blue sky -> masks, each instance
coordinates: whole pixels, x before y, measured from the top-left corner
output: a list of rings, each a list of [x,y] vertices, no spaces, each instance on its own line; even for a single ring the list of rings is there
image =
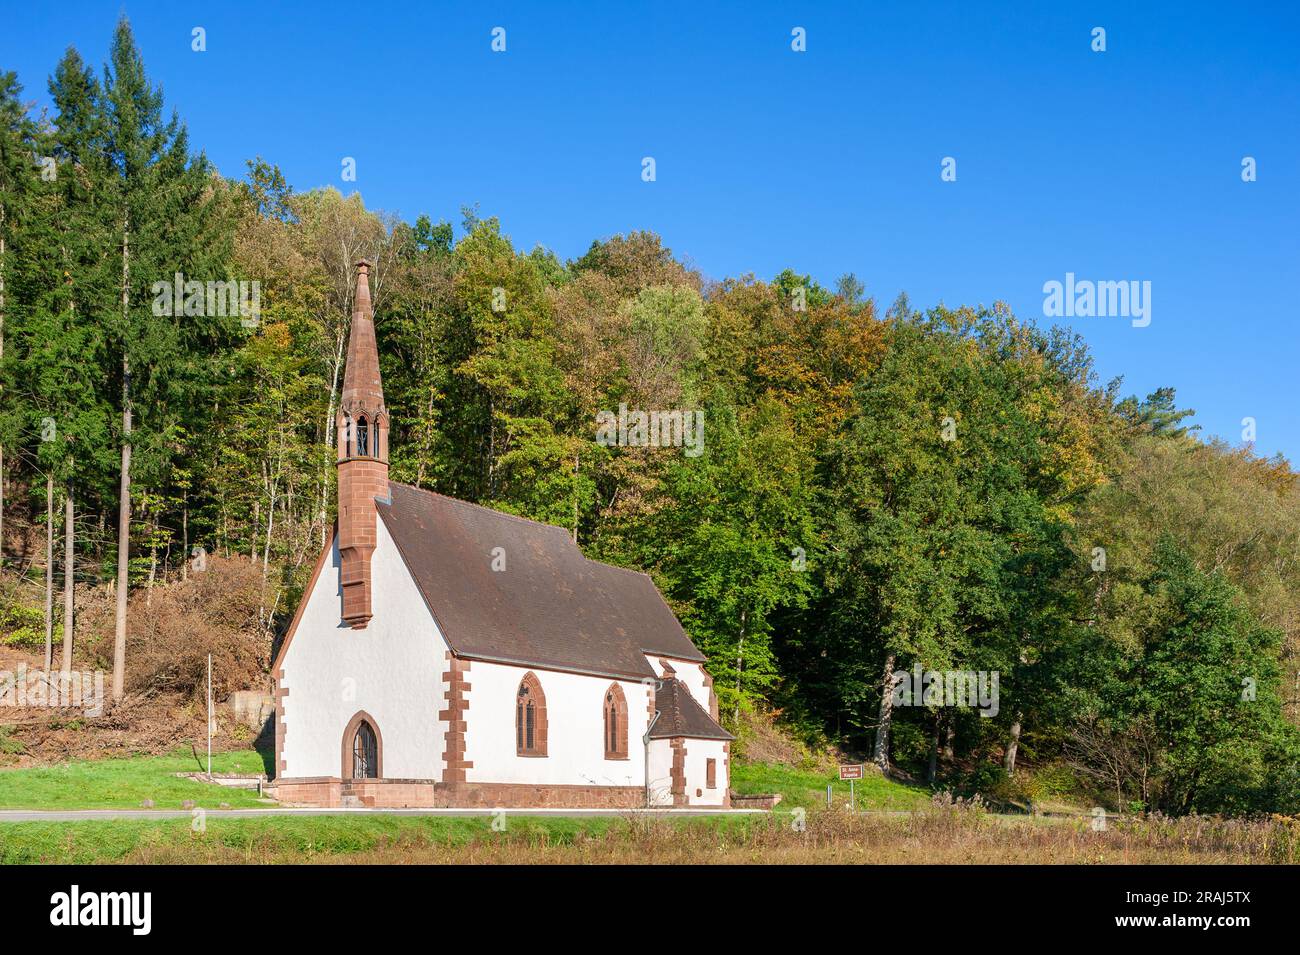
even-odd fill
[[[1043,284],[1073,271],[1080,279],[1151,281],[1151,324],[1141,329],[1118,317],[1067,319],[1092,345],[1102,379],[1123,374],[1127,394],[1172,384],[1206,431],[1239,444],[1243,417],[1257,419],[1257,451],[1300,459],[1300,340],[1295,312],[1300,270],[1300,12],[1292,3],[1211,6],[1185,3],[863,4],[432,4],[356,4],[36,3],[0,0],[0,68],[17,70],[30,98],[45,103],[45,80],[67,44],[100,65],[119,13],[129,15],[151,76],[222,172],[237,176],[255,154],[279,164],[297,190],[328,184],[361,191],[368,205],[412,218],[422,212],[460,224],[459,207],[477,202],[524,249],[541,242],[563,258],[577,257],[595,238],[635,229],[657,230],[677,255],[714,279],[751,272],[766,279],[787,266],[829,284],[851,270],[885,306],[905,289],[914,305],[1008,302],[1020,316],[1043,319]],[[344,156],[357,159],[357,183],[339,180]],[[791,29],[806,28],[807,52],[791,51]],[[1106,28],[1107,52],[1091,51],[1091,30]],[[191,29],[206,29],[207,52],[191,51]],[[489,49],[495,26],[506,28],[506,53]],[[640,179],[644,156],[656,158],[657,182]],[[957,160],[957,181],[941,182],[941,160]],[[1240,179],[1245,155],[1257,161],[1258,181]]]

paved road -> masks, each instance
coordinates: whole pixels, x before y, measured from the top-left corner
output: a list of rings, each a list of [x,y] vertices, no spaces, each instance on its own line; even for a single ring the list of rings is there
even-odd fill
[[[206,818],[259,818],[271,816],[331,816],[366,815],[469,817],[489,817],[500,811],[508,816],[613,817],[639,816],[668,818],[749,815],[764,815],[767,810],[747,809],[720,810],[712,809],[646,809],[624,810],[592,809],[503,809],[499,810],[450,808],[406,809],[338,808],[330,809],[281,807],[260,809],[205,809]],[[140,820],[191,819],[191,810],[148,810],[100,809],[96,810],[0,810],[0,822],[59,822],[93,820]]]

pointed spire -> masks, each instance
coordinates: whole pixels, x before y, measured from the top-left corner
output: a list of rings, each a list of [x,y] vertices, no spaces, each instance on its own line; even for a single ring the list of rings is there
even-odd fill
[[[371,263],[362,258],[356,264],[356,283],[344,381],[341,398],[341,410],[356,422],[363,414],[368,418],[385,414],[382,386],[368,277]]]
[[[337,542],[341,559],[340,576],[342,595],[341,618],[350,627],[364,628],[372,615],[371,559],[378,540],[376,500],[388,500],[388,419],[384,402],[368,277],[371,264],[363,259],[356,264],[357,271],[353,313],[349,333],[346,369],[336,424],[338,435],[338,525]]]

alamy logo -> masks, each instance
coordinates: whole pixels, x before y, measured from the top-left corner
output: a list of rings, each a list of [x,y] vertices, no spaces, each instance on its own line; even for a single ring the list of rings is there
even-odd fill
[[[73,884],[69,892],[56,892],[51,897],[50,924],[56,926],[131,926],[134,936],[149,935],[151,928],[151,892],[81,892],[78,885]]]
[[[999,671],[923,670],[918,662],[911,671],[899,671],[894,674],[893,706],[926,706],[979,708],[981,717],[994,718],[999,710]]]
[[[686,457],[697,457],[702,453],[704,437],[704,414],[703,410],[687,411],[676,410],[647,412],[640,410],[629,411],[625,403],[620,403],[618,413],[606,410],[599,411],[596,416],[596,442],[603,446],[644,447],[683,447]]]
[[[20,664],[15,672],[0,669],[0,706],[19,707],[81,708],[87,717],[98,717],[104,713],[104,673],[100,671],[47,672],[41,669],[28,669],[25,664]]]
[[[1151,321],[1151,282],[1134,280],[1106,281],[1076,280],[1074,272],[1067,272],[1064,283],[1051,279],[1043,285],[1044,300],[1043,311],[1045,317],[1129,317],[1133,327],[1147,327]]]
[[[242,327],[255,329],[260,321],[260,282],[239,280],[209,281],[188,280],[178,271],[171,280],[161,280],[152,284],[154,316],[227,317],[240,316]]]

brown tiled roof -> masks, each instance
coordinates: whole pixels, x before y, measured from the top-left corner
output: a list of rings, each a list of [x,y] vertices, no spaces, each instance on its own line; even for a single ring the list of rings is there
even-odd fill
[[[653,739],[680,737],[703,739],[734,740],[734,736],[721,728],[694,698],[678,679],[669,677],[661,680],[656,692],[655,705],[659,715],[649,735]]]
[[[390,481],[391,502],[376,501],[378,510],[452,651],[461,657],[640,680],[657,675],[644,658],[646,653],[693,661],[705,661],[647,575],[586,559],[565,530]],[[492,570],[495,553],[504,555],[505,570]]]

